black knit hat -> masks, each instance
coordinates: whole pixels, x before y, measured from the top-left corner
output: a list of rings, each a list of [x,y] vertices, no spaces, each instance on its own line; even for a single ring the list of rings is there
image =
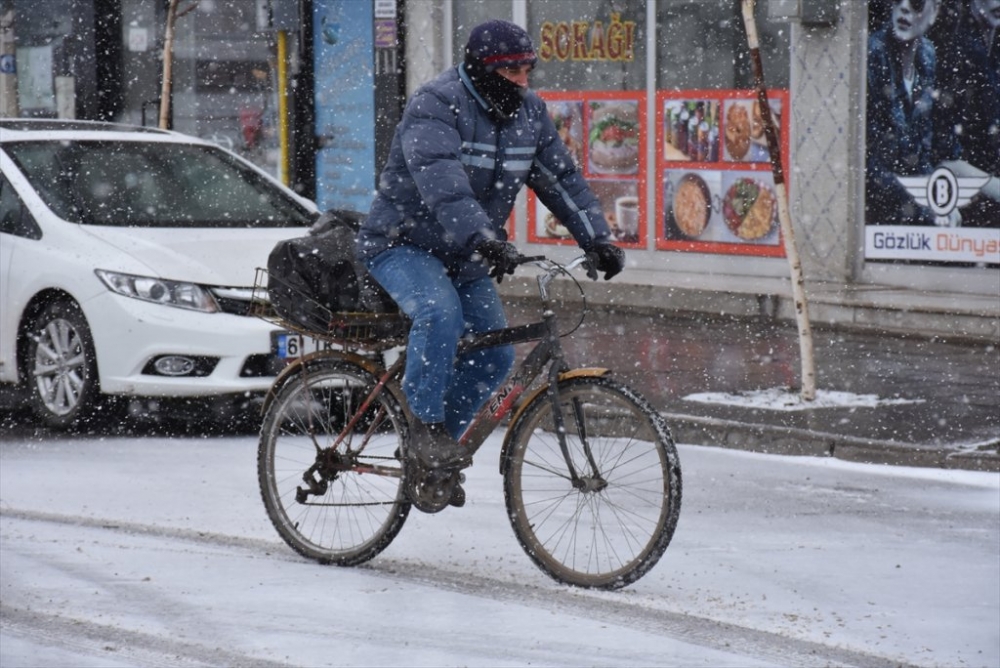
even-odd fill
[[[465,50],[465,62],[475,61],[485,72],[492,72],[501,67],[512,67],[527,64],[533,65],[537,59],[530,37],[524,29],[508,21],[494,19],[478,25],[471,31]]]

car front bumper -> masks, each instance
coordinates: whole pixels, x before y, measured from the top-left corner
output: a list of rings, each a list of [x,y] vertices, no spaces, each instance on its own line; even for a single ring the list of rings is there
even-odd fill
[[[261,392],[269,388],[274,378],[273,371],[281,364],[271,355],[271,333],[277,329],[271,324],[257,318],[226,313],[205,313],[156,304],[113,294],[108,292],[83,304],[83,309],[93,336],[102,391],[107,394],[156,397],[188,397]],[[211,372],[204,375],[167,376],[151,373],[149,367],[152,360],[165,355],[175,355],[216,360]]]

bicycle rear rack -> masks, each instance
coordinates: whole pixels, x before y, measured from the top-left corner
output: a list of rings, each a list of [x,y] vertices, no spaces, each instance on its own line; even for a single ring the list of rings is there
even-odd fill
[[[251,300],[250,314],[283,329],[341,346],[346,349],[384,350],[405,344],[410,325],[408,318],[401,313],[345,312],[332,311],[302,291],[277,277],[269,275],[266,269],[257,267]],[[277,284],[294,295],[302,303],[295,319],[276,310],[270,296],[269,285]]]

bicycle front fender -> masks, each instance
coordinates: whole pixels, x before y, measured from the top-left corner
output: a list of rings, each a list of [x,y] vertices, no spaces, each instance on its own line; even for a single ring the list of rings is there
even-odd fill
[[[530,393],[521,403],[509,422],[510,426],[507,431],[502,447],[499,464],[501,476],[505,474],[509,459],[509,450],[511,446],[511,435],[516,424],[528,406],[538,399],[540,395],[547,391],[549,384],[545,383]],[[557,382],[561,382],[580,377],[602,377],[610,373],[610,369],[595,367],[573,369],[559,374]]]
[[[377,378],[383,374],[384,370],[381,365],[367,357],[344,351],[319,351],[299,358],[284,368],[278,375],[265,396],[261,409],[261,415],[266,415],[270,405],[282,387],[292,379],[305,372],[323,360],[335,358],[357,365],[370,373]]]

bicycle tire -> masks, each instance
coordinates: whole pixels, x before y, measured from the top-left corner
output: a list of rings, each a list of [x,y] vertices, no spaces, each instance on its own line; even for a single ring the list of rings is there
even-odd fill
[[[404,468],[399,459],[407,427],[398,400],[385,387],[336,450],[330,450],[354,411],[376,385],[376,377],[361,367],[343,359],[320,359],[307,364],[302,371],[279,387],[263,421],[258,452],[258,478],[261,495],[270,520],[284,541],[299,554],[326,564],[353,566],[372,559],[388,546],[401,529],[411,509],[404,492]],[[359,448],[367,433],[370,437],[363,449],[351,462],[366,467],[381,466],[381,472],[359,472],[356,465],[329,475],[313,474],[312,478],[328,478],[321,493],[311,494],[303,501],[297,498],[300,489],[309,485],[304,475],[319,459],[318,451],[342,454],[349,448]]]
[[[655,565],[670,543],[679,517],[681,498],[681,472],[678,454],[666,423],[644,397],[610,377],[586,376],[559,381],[558,390],[570,455],[577,473],[592,485],[587,489],[574,488],[556,435],[551,398],[545,391],[536,396],[511,426],[504,464],[505,503],[514,533],[525,552],[543,572],[561,583],[587,588],[615,590],[635,582]],[[581,433],[585,434],[601,477],[595,477],[582,447]],[[584,427],[581,431],[573,404],[579,404]]]

